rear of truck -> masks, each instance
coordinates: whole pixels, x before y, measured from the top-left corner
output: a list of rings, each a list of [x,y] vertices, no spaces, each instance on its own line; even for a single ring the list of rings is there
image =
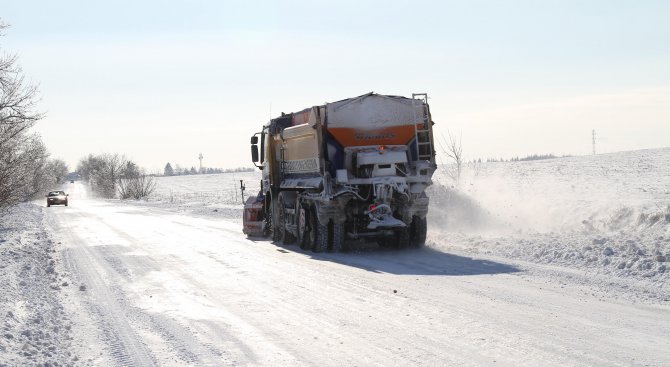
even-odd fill
[[[276,240],[287,242],[297,241],[303,248],[319,251],[341,251],[348,241],[367,238],[376,240],[380,245],[400,247],[424,245],[427,230],[426,219],[429,201],[424,190],[432,183],[431,177],[436,167],[433,143],[432,121],[426,95],[414,95],[410,98],[369,93],[361,96],[310,108],[274,119],[261,132],[261,157],[254,157],[263,171],[262,192],[264,196],[266,224]]]

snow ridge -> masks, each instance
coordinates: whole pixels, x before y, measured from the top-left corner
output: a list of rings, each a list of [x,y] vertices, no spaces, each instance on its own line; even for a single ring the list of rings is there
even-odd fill
[[[57,272],[59,259],[56,250],[56,244],[51,240],[42,223],[44,214],[41,208],[28,202],[11,208],[7,214],[0,218],[0,313],[2,321],[0,335],[0,366],[55,365],[77,364],[79,357],[72,352],[73,340],[71,333],[72,322],[63,305],[61,292],[63,288],[72,286],[65,275]]]

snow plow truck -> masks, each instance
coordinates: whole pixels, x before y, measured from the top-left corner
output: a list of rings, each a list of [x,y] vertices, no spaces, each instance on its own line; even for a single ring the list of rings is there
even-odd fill
[[[338,252],[344,250],[348,241],[367,239],[378,241],[379,245],[400,248],[411,246],[420,247],[426,240],[429,199],[425,191],[432,182],[431,177],[436,168],[432,120],[426,94],[413,94],[411,98],[370,93],[364,95],[308,108],[298,112],[283,114],[263,126],[262,130],[251,137],[251,159],[262,172],[260,194],[248,198],[244,207],[243,230],[248,236],[272,236],[273,241],[281,241],[285,244],[297,242],[301,248],[319,252]]]

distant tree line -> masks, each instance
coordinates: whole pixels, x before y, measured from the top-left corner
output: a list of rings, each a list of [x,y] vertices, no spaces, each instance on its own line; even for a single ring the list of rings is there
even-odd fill
[[[501,158],[487,158],[485,162],[508,162],[529,161],[540,160],[567,157],[571,155],[566,155],[558,156],[551,154],[532,154],[521,158],[517,156],[509,159]],[[474,163],[481,163],[482,161],[480,157],[479,159],[471,161]]]
[[[193,166],[189,169],[190,168],[183,168],[178,165],[172,166],[169,162],[164,166],[163,176],[180,176],[185,175],[208,174],[218,174],[234,172],[250,172],[255,169],[248,167],[241,167],[230,169],[215,168],[205,167],[199,170]]]
[[[525,157],[521,158],[517,157],[511,158],[510,161],[529,161],[540,160],[557,158],[559,157],[552,154],[532,154],[534,155],[529,155]]]
[[[77,167],[77,171],[83,181],[88,183],[93,193],[104,198],[111,198],[118,197],[122,199],[140,199],[150,195],[155,190],[156,182],[153,176],[145,174],[144,170],[123,155],[106,153],[97,155],[90,154],[86,157],[81,159]]]
[[[68,171],[67,165],[62,160],[49,158],[49,154],[40,136],[30,130],[38,121],[44,117],[37,109],[38,92],[36,86],[30,84],[26,81],[21,69],[17,62],[17,56],[5,52],[0,46],[0,215],[9,207],[19,202],[30,200],[44,193],[55,185],[63,182]],[[4,36],[3,32],[7,27],[0,18],[0,37]]]

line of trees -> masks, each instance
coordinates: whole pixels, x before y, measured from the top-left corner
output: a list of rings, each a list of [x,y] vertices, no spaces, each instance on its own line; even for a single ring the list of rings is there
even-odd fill
[[[525,161],[529,161],[549,159],[559,158],[570,157],[570,155],[565,155],[557,156],[553,154],[534,154],[524,157],[514,157],[507,160],[503,158],[487,158],[485,162],[510,162]],[[481,159],[478,160],[481,162]]]
[[[37,110],[38,94],[37,87],[27,82],[21,68],[18,64],[16,55],[7,53],[0,45],[0,214],[9,207],[19,202],[32,199],[48,190],[56,184],[62,183],[68,171],[67,165],[61,160],[49,158],[49,154],[44,143],[39,135],[30,130],[44,115]],[[0,20],[0,38],[4,36],[4,31],[8,26]]]
[[[217,174],[235,172],[249,172],[254,170],[254,168],[246,167],[241,167],[230,169],[203,167],[201,170],[197,170],[193,165],[190,169],[188,168],[183,168],[178,165],[172,166],[169,162],[165,165],[163,175],[166,176],[178,176],[185,175],[208,174]]]
[[[77,167],[77,171],[83,180],[88,183],[93,193],[104,198],[112,198],[117,196],[122,199],[140,199],[148,196],[155,190],[156,184],[155,177],[146,174],[139,166],[123,155],[106,153],[97,155],[90,154],[86,157],[81,159]]]

